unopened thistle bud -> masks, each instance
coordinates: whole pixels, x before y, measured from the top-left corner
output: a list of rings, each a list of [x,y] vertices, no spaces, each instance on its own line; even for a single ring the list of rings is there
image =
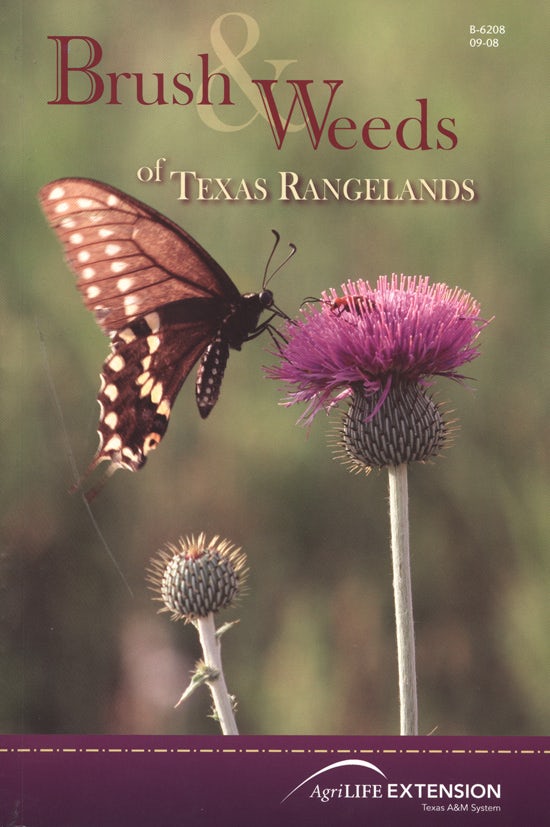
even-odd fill
[[[152,562],[149,571],[149,583],[164,607],[160,611],[171,611],[173,619],[195,620],[228,607],[235,602],[246,578],[245,554],[226,540],[220,540],[217,535],[207,542],[205,533],[201,533],[196,540],[194,536],[180,538],[178,545],[169,544]]]

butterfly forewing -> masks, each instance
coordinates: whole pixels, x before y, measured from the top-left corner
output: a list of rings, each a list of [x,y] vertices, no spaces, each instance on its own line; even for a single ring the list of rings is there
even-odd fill
[[[60,239],[86,304],[111,339],[111,352],[103,366],[100,391],[99,447],[89,470],[104,460],[111,460],[111,470],[120,467],[137,470],[144,465],[148,452],[157,446],[166,431],[173,402],[194,363],[210,348],[199,374],[196,399],[202,416],[207,416],[217,399],[229,346],[237,348],[256,331],[260,313],[266,306],[255,293],[243,298],[227,274],[195,240],[175,224],[146,205],[105,184],[85,179],[71,178],[51,182],[40,191],[41,206]]]
[[[124,323],[150,312],[165,304],[190,298],[222,297],[228,303],[240,301],[240,294],[230,278],[203,248],[179,227],[149,207],[106,185],[84,179],[63,179],[47,185],[40,192],[41,203],[47,217],[63,244],[69,264],[78,276],[77,285],[88,308],[94,313],[99,324],[107,332],[117,331]]]

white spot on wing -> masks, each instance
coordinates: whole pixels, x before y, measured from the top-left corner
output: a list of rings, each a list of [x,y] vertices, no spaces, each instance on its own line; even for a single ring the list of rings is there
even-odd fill
[[[57,200],[65,196],[65,190],[62,186],[58,185],[52,189],[48,197],[50,201],[51,200]]]
[[[157,409],[156,413],[165,417],[169,419],[171,409],[169,401],[167,399],[163,399]]]
[[[115,354],[108,360],[107,364],[113,372],[118,372],[122,370],[125,366],[125,361],[120,354]]]
[[[121,249],[120,245],[112,243],[106,245],[105,249],[105,253],[109,256],[114,256],[119,254],[121,250]]]
[[[154,386],[151,391],[151,400],[153,404],[158,405],[162,399],[163,391],[163,387],[161,382],[157,382]]]
[[[134,283],[134,279],[130,277],[126,277],[118,280],[117,283],[117,287],[120,292],[127,292],[132,287]]]
[[[81,197],[76,199],[77,206],[81,209],[87,209],[93,206],[93,202],[90,198]]]
[[[104,419],[103,421],[107,427],[114,431],[118,423],[118,415],[112,410]]]
[[[160,328],[160,317],[157,312],[153,312],[145,315],[145,320],[149,326],[152,333],[156,333]]]
[[[129,328],[126,328],[118,333],[119,338],[127,344],[133,341],[137,338],[133,331]]]
[[[138,314],[139,310],[139,301],[135,295],[129,295],[124,298],[124,306],[125,312],[127,316],[132,316]]]
[[[80,263],[84,263],[90,260],[90,252],[86,250],[82,250],[77,253],[77,258]]]
[[[105,445],[103,449],[104,453],[112,451],[118,451],[121,449],[122,443],[121,437],[118,435],[114,435]]]
[[[159,348],[160,344],[160,339],[157,335],[152,335],[147,337],[147,343],[149,350],[150,354],[154,353]]]
[[[95,298],[100,294],[100,290],[98,286],[96,285],[91,285],[91,286],[87,288],[86,293],[88,298],[91,299]]]
[[[122,272],[128,267],[128,263],[122,260],[119,260],[112,262],[110,268],[113,273],[117,274]]]
[[[114,402],[118,396],[119,393],[117,387],[112,382],[104,387],[103,392],[111,402]]]
[[[137,377],[136,382],[137,384],[142,385],[150,380],[150,375],[149,371],[145,371]]]
[[[150,377],[143,385],[140,392],[140,397],[144,397],[149,396],[153,387],[154,383],[154,378]]]

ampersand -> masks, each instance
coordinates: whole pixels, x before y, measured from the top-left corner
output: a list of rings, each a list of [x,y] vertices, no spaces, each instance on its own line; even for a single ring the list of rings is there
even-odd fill
[[[229,124],[221,120],[216,113],[213,106],[197,106],[198,113],[205,124],[211,128],[220,131],[232,132],[241,130],[247,127],[260,115],[267,120],[266,113],[259,96],[257,87],[252,83],[250,76],[240,61],[256,47],[260,38],[260,31],[257,21],[249,15],[241,12],[231,12],[220,16],[214,22],[211,29],[211,41],[214,52],[222,63],[211,74],[211,76],[225,70],[237,84],[251,104],[255,111],[249,119],[240,124]],[[234,52],[227,43],[222,33],[222,26],[224,21],[231,17],[241,19],[246,29],[245,42],[238,53]],[[286,67],[298,61],[291,59],[269,60],[264,61],[274,67],[274,79],[278,80]],[[289,124],[288,131],[296,131],[303,128],[303,124]],[[202,86],[198,98],[202,99],[203,93]]]

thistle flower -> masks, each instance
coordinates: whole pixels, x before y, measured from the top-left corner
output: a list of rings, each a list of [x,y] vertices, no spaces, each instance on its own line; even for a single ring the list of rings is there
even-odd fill
[[[424,461],[440,452],[449,432],[440,406],[430,397],[429,388],[436,376],[465,380],[459,368],[478,356],[477,337],[487,322],[479,318],[479,305],[467,292],[441,284],[431,284],[426,276],[390,276],[380,276],[375,287],[363,280],[342,284],[340,296],[334,288],[323,293],[319,304],[307,304],[301,319],[289,322],[283,332],[284,343],[279,346],[279,363],[267,370],[268,375],[293,387],[284,404],[308,403],[301,420],[309,424],[320,410],[329,411],[344,400],[349,400],[340,430],[340,444],[353,470],[388,467],[392,558],[402,736],[418,733],[414,631],[409,546],[407,464],[413,461]]]
[[[280,363],[268,369],[268,375],[293,386],[284,404],[309,403],[300,420],[309,424],[320,410],[329,411],[345,399],[351,401],[342,428],[342,445],[353,463],[369,468],[424,460],[438,453],[447,437],[447,429],[440,410],[427,391],[436,375],[461,381],[465,378],[458,368],[478,356],[477,337],[485,322],[479,319],[479,305],[467,292],[440,284],[431,284],[426,276],[380,276],[375,288],[363,280],[343,284],[340,295],[333,289],[322,294],[320,304],[307,304],[302,318],[286,326],[286,341],[280,348]]]
[[[148,581],[158,600],[163,604],[161,611],[170,611],[174,620],[182,619],[193,624],[197,628],[205,660],[198,663],[189,685],[176,705],[180,704],[200,685],[207,682],[212,695],[215,711],[214,715],[219,721],[224,734],[238,734],[234,713],[234,699],[228,692],[222,668],[220,645],[220,637],[232,624],[227,624],[216,631],[214,620],[215,613],[234,604],[246,578],[246,555],[227,540],[221,540],[216,535],[210,542],[202,532],[196,540],[194,536],[181,538],[178,545],[170,544],[155,557],[149,566]]]

